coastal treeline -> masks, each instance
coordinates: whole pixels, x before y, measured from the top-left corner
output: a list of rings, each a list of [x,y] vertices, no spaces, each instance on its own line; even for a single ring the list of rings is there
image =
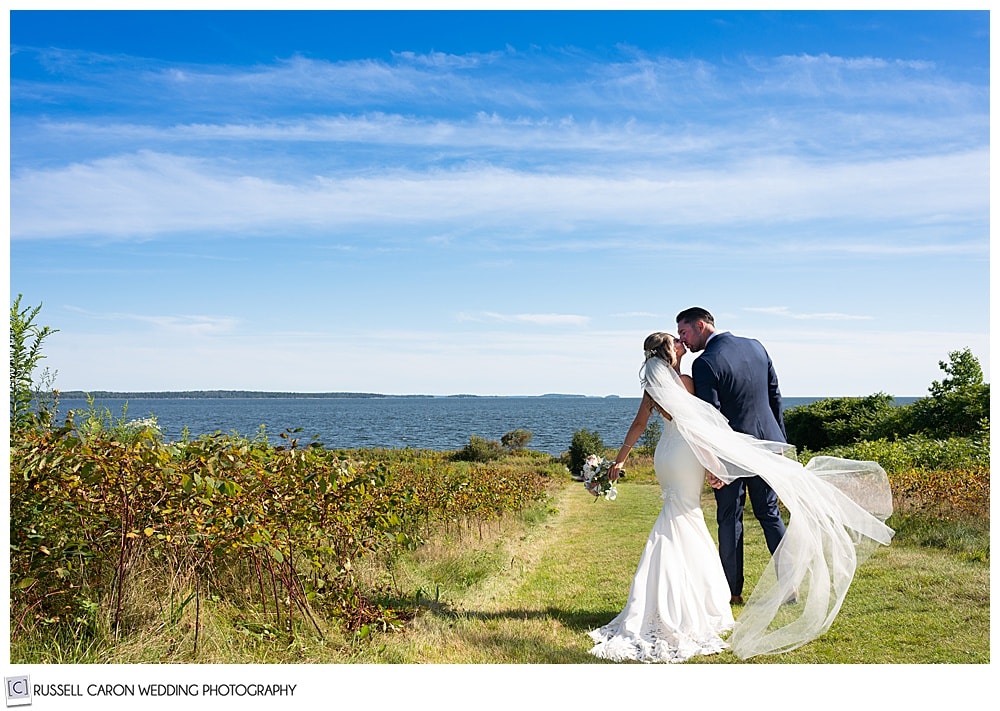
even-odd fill
[[[945,377],[929,386],[927,396],[905,405],[894,405],[891,397],[883,393],[857,398],[833,398],[794,408],[785,413],[788,440],[799,448],[799,458],[804,462],[817,453],[854,459],[876,461],[889,473],[897,508],[904,511],[921,511],[941,516],[989,519],[990,462],[990,385],[985,382],[981,366],[969,348],[948,353],[948,360],[938,362]]]
[[[59,396],[69,399],[95,400],[110,399],[274,399],[359,399],[384,398],[388,395],[376,393],[354,392],[323,392],[313,393],[272,391],[216,390],[156,391],[107,391],[103,390],[85,391],[61,391]]]
[[[454,398],[463,399],[470,398],[503,397],[463,393],[446,395],[412,394],[392,394],[342,391],[328,392],[219,390],[149,391],[66,390],[58,392],[60,397],[73,400],[97,400],[160,399],[373,399],[396,398]],[[576,394],[559,394],[553,393],[527,397],[550,398],[583,398],[588,396]],[[617,395],[607,395],[605,399],[616,399]]]

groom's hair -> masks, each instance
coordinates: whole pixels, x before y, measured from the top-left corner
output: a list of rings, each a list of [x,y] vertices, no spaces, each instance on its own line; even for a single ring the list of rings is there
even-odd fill
[[[714,318],[710,312],[703,308],[699,307],[691,307],[678,313],[676,319],[677,322],[693,323],[700,320],[710,325],[714,326]]]

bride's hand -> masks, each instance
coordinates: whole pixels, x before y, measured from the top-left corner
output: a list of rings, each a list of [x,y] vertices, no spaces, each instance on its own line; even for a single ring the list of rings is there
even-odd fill
[[[614,463],[609,470],[609,478],[612,482],[616,482],[620,476],[621,472],[623,468],[623,465],[618,463]]]
[[[711,488],[716,489],[720,489],[727,484],[709,471],[706,471],[706,478]]]
[[[679,362],[682,357],[688,352],[683,342],[679,340],[674,340],[674,349],[676,357]]]

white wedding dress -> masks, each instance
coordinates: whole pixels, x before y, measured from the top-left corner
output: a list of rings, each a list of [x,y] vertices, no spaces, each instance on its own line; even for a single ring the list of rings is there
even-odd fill
[[[664,419],[664,428],[654,454],[654,469],[661,488],[664,504],[648,538],[623,611],[608,624],[589,633],[597,644],[589,651],[597,657],[618,661],[682,662],[694,656],[720,652],[728,646],[720,636],[735,625],[730,606],[730,593],[715,543],[707,529],[700,504],[706,470],[671,420]]]
[[[859,566],[881,545],[889,545],[894,532],[884,522],[892,512],[892,495],[886,471],[876,463],[816,455],[804,466],[794,458],[781,455],[790,445],[759,440],[732,430],[719,411],[688,392],[673,368],[656,356],[643,364],[643,387],[664,413],[669,413],[653,463],[665,497],[664,507],[649,537],[624,610],[611,623],[589,634],[598,644],[590,651],[598,657],[617,660],[682,661],[696,654],[709,654],[729,647],[739,658],[786,652],[809,642],[829,629],[841,607]],[[706,527],[699,503],[705,469],[727,484],[742,476],[761,476],[775,491],[788,513],[787,531],[746,602],[735,625],[728,604],[730,594],[714,543]],[[723,642],[719,635],[732,627],[732,634]]]

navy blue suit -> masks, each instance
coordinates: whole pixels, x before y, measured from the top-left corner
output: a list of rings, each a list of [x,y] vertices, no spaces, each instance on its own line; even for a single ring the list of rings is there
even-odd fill
[[[767,352],[758,341],[718,331],[691,365],[696,396],[719,409],[735,431],[746,433],[760,439],[782,442],[786,441],[777,376]],[[763,530],[769,551],[773,554],[785,532],[785,526],[780,516],[777,495],[764,480],[756,476],[743,478],[714,491],[718,507],[719,545],[720,558],[733,596],[741,595],[744,581],[743,566],[743,514],[746,498],[749,493],[753,511]]]

